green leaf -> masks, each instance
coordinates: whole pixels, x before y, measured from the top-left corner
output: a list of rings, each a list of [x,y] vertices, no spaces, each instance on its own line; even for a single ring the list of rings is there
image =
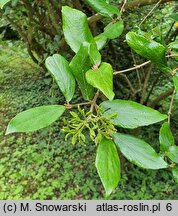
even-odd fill
[[[69,102],[73,97],[75,90],[75,80],[74,78],[68,62],[65,58],[58,54],[54,54],[53,56],[47,58],[45,62],[47,68],[51,74],[52,74],[58,85],[65,97],[67,102]]]
[[[113,22],[109,24],[104,28],[104,32],[103,34],[106,38],[110,39],[114,39],[118,37],[122,34],[124,27],[123,22],[121,21],[117,21],[119,22],[114,22],[113,24]]]
[[[172,173],[174,178],[177,184],[178,182],[178,167],[176,167],[172,169]]]
[[[72,72],[78,83],[81,91],[84,98],[84,99],[89,100],[93,98],[94,94],[94,88],[90,85],[87,82],[85,77],[86,71],[90,69],[92,65],[90,59],[88,49],[88,45],[89,44],[86,43],[82,44],[79,50],[75,56],[73,58],[69,65],[72,70]]]
[[[88,50],[91,61],[94,65],[97,64],[99,65],[101,62],[101,56],[97,48],[97,46],[89,28],[87,19],[86,15],[82,12],[78,10],[71,8],[67,6],[63,6],[62,9],[63,25],[63,29],[66,41],[74,52],[77,53],[82,45],[84,43],[88,44],[89,48]]]
[[[0,8],[3,9],[4,5],[10,1],[11,0],[0,0]]]
[[[120,13],[118,8],[106,2],[106,0],[86,0],[87,3],[100,14],[104,16],[114,17],[112,16],[116,15],[120,15],[118,14]]]
[[[157,65],[161,71],[165,72],[166,73],[171,73],[171,69],[167,66],[167,62],[165,57],[166,49],[163,45],[152,40],[150,40],[144,37],[133,32],[129,32],[126,36],[126,39],[129,46],[138,54],[151,61]]]
[[[94,40],[88,25],[87,16],[82,12],[78,10],[71,8],[67,6],[63,6],[62,9],[62,10],[63,30],[65,38],[66,41],[71,48],[76,54],[80,48],[81,44],[86,41],[87,42],[92,43]]]
[[[88,42],[88,49],[89,55],[91,62],[93,65],[97,65],[99,66],[101,62],[101,56],[99,52],[96,44],[95,41],[90,44]]]
[[[113,100],[114,96],[113,87],[113,70],[111,65],[107,63],[102,63],[99,69],[93,70],[88,70],[86,73],[86,79],[88,83],[101,91],[109,100]]]
[[[168,153],[167,154],[167,155],[173,162],[178,163],[178,146],[171,146],[169,149]]]
[[[65,111],[65,107],[60,105],[50,105],[48,106],[42,106],[30,109],[22,112],[16,115],[9,123],[6,131],[6,135],[11,133],[18,132],[32,132],[48,126],[58,119],[63,113]]]
[[[175,73],[177,74],[173,76],[173,81],[176,91],[178,91],[178,73]]]
[[[122,21],[116,21],[118,22],[113,22],[109,24],[104,28],[104,32],[100,34],[94,38],[97,46],[98,50],[101,50],[106,44],[108,39],[114,39],[118,37],[122,34],[124,26]]]
[[[173,58],[176,58],[174,59],[178,61],[178,41],[175,41],[171,43],[168,45],[169,50],[170,49],[171,49],[171,53]]]
[[[160,145],[160,149],[162,152],[166,152],[168,151],[170,146],[174,145],[174,138],[172,133],[170,127],[169,123],[165,122],[165,124],[164,122],[160,130],[159,137]]]
[[[178,50],[178,41],[175,41],[171,43],[167,46],[172,49]]]
[[[106,192],[106,196],[110,195],[112,191],[116,188],[120,179],[120,160],[115,145],[112,140],[104,138],[100,143],[98,147],[97,152],[95,164],[99,175]]]
[[[113,101],[106,101],[100,104],[106,111],[104,112],[104,116],[107,117],[112,114],[115,113],[117,114],[116,118],[112,119],[111,120],[112,123],[118,126],[125,128],[132,128],[130,129],[136,128],[141,126],[145,126],[159,122],[167,118],[167,115],[162,114],[159,112],[149,107],[144,106],[138,103],[132,101],[122,100],[115,100]]]
[[[178,13],[174,13],[173,15],[172,13],[169,17],[171,18],[177,22],[178,22]]]
[[[118,133],[117,133],[113,135],[114,141],[119,148],[122,153],[128,160],[134,164],[135,164],[140,167],[148,169],[156,169],[167,168],[168,165],[167,164],[155,151],[150,145],[143,140],[133,137],[134,136]]]
[[[107,42],[107,38],[102,34],[100,34],[93,39],[95,40],[98,50],[100,50],[105,46]]]

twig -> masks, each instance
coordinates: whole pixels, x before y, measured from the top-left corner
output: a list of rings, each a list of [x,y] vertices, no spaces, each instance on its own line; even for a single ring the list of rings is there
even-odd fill
[[[99,90],[98,90],[95,95],[92,101],[90,110],[92,113],[95,106],[96,108],[96,102],[99,95]]]
[[[115,75],[128,72],[131,71],[141,68],[151,63],[151,61],[146,61],[148,62],[145,62],[139,65],[135,65],[134,67],[126,69],[119,71],[115,71],[113,74]],[[174,57],[178,57],[178,54],[170,54],[172,55],[167,55],[166,58]]]
[[[91,105],[91,109],[90,107],[91,113],[96,105],[96,102],[99,95],[99,90],[98,90],[95,95],[93,99],[93,100],[86,102],[75,104],[64,104],[64,105],[67,109],[71,109],[75,108],[79,106]]]
[[[139,65],[134,66],[134,67],[119,71],[115,71],[113,74],[115,75],[127,72],[135,70],[145,66],[151,63],[151,61],[146,61],[148,62],[145,62]]]
[[[170,89],[167,91],[161,94],[156,98],[152,101],[151,101],[146,105],[152,107],[153,108],[161,101],[163,100],[172,94],[174,90],[172,87],[171,89]]]
[[[174,97],[176,92],[176,89],[174,89],[173,92],[171,99],[170,105],[168,113],[168,122],[170,125],[170,122],[172,111],[174,101]]]
[[[128,10],[134,10],[140,8],[144,6],[156,4],[158,1],[159,0],[132,0],[134,1],[129,1],[126,5],[125,9]],[[176,0],[162,0],[161,3],[161,4],[171,2]]]
[[[139,85],[139,89],[143,88],[142,87],[141,80],[140,76],[139,71],[140,70],[136,69],[137,76]],[[134,63],[134,65],[138,65],[137,64],[133,51],[131,49],[131,53]]]
[[[135,95],[135,91],[136,92],[131,83],[127,76],[124,74],[120,74],[120,76],[124,77],[126,81],[128,84],[128,85],[130,88],[132,92],[132,95]]]
[[[64,106],[68,109],[70,109],[80,106],[90,105],[94,102],[92,101],[88,101],[90,102],[86,102],[75,104],[64,104]]]
[[[142,90],[141,98],[140,103],[143,104],[144,103],[145,95],[148,83],[148,82],[150,78],[153,66],[152,63],[148,69],[145,79]]]
[[[178,33],[178,28],[176,28],[171,34],[167,40],[166,41],[167,43],[171,43],[170,42],[175,40]]]
[[[139,25],[139,28],[151,14],[157,7],[161,2],[163,0],[158,0],[160,1],[155,4],[155,5],[150,11],[144,18]]]
[[[167,43],[168,41],[168,39],[171,32],[174,26],[175,22],[176,21],[173,21],[170,28],[167,33],[164,39],[166,40]]]
[[[157,3],[157,0],[136,0],[126,3],[125,8],[124,6],[125,11],[138,9],[139,8],[144,6],[151,5]],[[89,25],[90,24],[94,22],[101,21],[99,20],[103,19],[103,16],[99,14],[96,14],[88,18]],[[174,0],[162,0],[161,4],[162,3],[166,3],[176,1]]]
[[[94,22],[100,21],[103,17],[103,16],[97,13],[98,14],[95,14],[92,16],[88,18],[88,22],[90,25]]]
[[[153,90],[155,86],[158,82],[160,77],[161,77],[162,73],[163,72],[159,72],[154,81],[153,82],[152,86],[151,87],[145,100],[145,104],[147,104],[151,94],[152,94]]]
[[[125,6],[127,2],[127,0],[124,0],[124,2],[121,8],[120,13],[121,15],[125,10]]]

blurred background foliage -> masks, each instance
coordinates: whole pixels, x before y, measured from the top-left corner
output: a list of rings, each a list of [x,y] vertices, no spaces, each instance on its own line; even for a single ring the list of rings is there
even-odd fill
[[[51,126],[32,134],[19,134],[4,136],[5,129],[10,119],[19,112],[35,106],[51,104],[61,104],[65,101],[58,88],[44,68],[44,61],[46,57],[54,53],[59,53],[70,59],[74,55],[65,42],[61,28],[61,5],[68,5],[83,11],[90,17],[96,13],[82,0],[70,1],[46,0],[42,1],[30,0],[13,0],[0,11],[0,199],[104,199],[102,186],[94,166],[96,146],[88,140],[86,146],[73,145],[69,142],[64,142],[64,134],[60,131],[63,122],[58,121]],[[114,86],[117,98],[130,99],[155,108],[164,113],[168,112],[172,85],[171,81],[154,66],[149,66],[115,77]],[[172,175],[166,170],[151,171],[138,168],[125,161],[122,171],[122,178],[118,187],[108,199],[178,199],[178,187],[172,179]],[[139,30],[139,24],[155,5],[148,5],[140,8],[127,10],[122,15],[125,26],[124,32],[120,38],[110,41],[102,51],[103,60],[109,62],[113,65],[114,70],[122,70],[144,62],[142,58],[130,50],[125,41],[125,34],[131,30]],[[167,4],[160,4],[141,26],[141,30],[146,32],[150,36],[161,43],[166,44],[176,40],[178,31],[177,22],[169,16],[177,11],[178,5],[175,1]],[[133,132],[157,148],[160,124],[156,124],[148,127],[144,127]],[[177,143],[178,139],[178,95],[174,104],[171,126]],[[94,35],[100,34],[108,20],[103,19],[90,24],[91,29]],[[78,90],[73,102],[82,101]],[[169,63],[178,68],[176,59],[170,59]],[[114,4],[121,5],[122,1],[111,0]]]

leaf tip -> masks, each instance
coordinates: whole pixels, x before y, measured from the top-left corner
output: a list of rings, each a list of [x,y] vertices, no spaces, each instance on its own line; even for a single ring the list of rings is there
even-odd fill
[[[7,126],[6,132],[5,130],[5,135],[7,135],[15,132],[14,126],[13,128],[10,124]]]
[[[112,94],[108,97],[109,101],[113,101],[113,100],[115,96],[114,92],[112,92]]]

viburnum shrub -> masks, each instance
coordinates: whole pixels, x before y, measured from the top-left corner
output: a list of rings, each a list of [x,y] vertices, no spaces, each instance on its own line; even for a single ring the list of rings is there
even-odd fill
[[[56,54],[48,57],[45,62],[46,67],[57,83],[66,100],[66,104],[62,105],[53,105],[36,107],[17,114],[10,122],[7,128],[6,134],[18,132],[32,132],[48,126],[61,117],[64,112],[70,112],[70,118],[64,121],[64,126],[62,129],[66,134],[66,139],[71,139],[71,143],[85,145],[86,135],[89,135],[92,141],[96,144],[97,148],[95,165],[107,196],[117,187],[120,179],[120,163],[119,154],[123,154],[130,162],[140,167],[147,169],[171,169],[175,180],[178,181],[178,146],[175,145],[173,136],[170,127],[170,116],[173,99],[172,97],[170,108],[168,115],[162,114],[158,111],[151,108],[135,102],[127,100],[116,99],[113,89],[113,76],[118,72],[114,72],[111,64],[102,61],[100,50],[105,46],[109,40],[117,38],[123,33],[124,26],[119,9],[103,0],[87,0],[86,2],[96,11],[103,16],[110,18],[110,23],[105,27],[103,32],[94,38],[88,24],[87,16],[82,12],[67,6],[62,7],[63,32],[66,41],[75,54],[69,63],[63,56]],[[172,76],[175,90],[173,96],[178,88],[178,77],[177,70],[169,67],[167,63],[166,55],[167,49],[172,56],[178,51],[178,42],[174,42],[166,46],[152,39],[147,33],[138,30],[135,32],[128,32],[126,36],[126,41],[131,48],[138,54],[156,65],[159,69],[168,76]],[[153,124],[165,120],[160,130],[159,140],[160,142],[160,152],[158,153],[145,141],[137,137],[119,132],[119,128],[135,129],[136,128]],[[78,104],[72,104],[71,101],[75,93],[76,85],[80,86],[79,87],[84,100]],[[100,94],[103,94],[107,99],[98,104],[97,100]],[[74,108],[76,111],[69,111]]]

